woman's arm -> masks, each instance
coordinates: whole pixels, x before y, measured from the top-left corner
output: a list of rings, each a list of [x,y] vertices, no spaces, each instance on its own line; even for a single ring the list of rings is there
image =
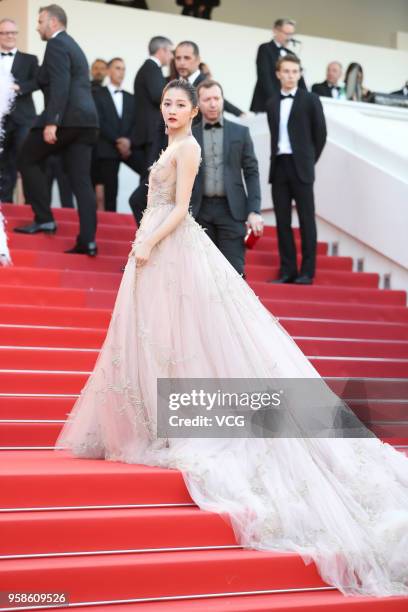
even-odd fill
[[[188,211],[193,187],[200,163],[200,150],[196,143],[190,141],[181,145],[176,152],[174,158],[176,165],[176,200],[174,208],[163,223],[145,240],[141,243],[135,246],[134,253],[138,265],[142,265],[148,260],[152,248],[172,232],[185,217]]]

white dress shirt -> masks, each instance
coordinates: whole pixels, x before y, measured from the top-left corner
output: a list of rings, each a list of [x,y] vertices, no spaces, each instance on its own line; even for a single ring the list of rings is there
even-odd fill
[[[12,53],[12,55],[1,55],[0,58],[0,64],[2,72],[6,74],[10,74],[14,60],[15,55],[17,51],[17,47],[9,51],[3,50],[1,50],[1,53]]]
[[[107,81],[107,87],[112,97],[118,116],[122,119],[123,109],[123,90],[119,87],[112,84],[110,80]]]
[[[155,62],[160,69],[162,68],[161,62],[160,61],[157,57],[153,56],[151,56],[148,58]]]
[[[288,51],[280,44],[275,40],[274,41],[276,45],[279,49],[280,56],[283,57],[287,55]]]
[[[50,37],[53,38],[54,38],[59,34],[65,30],[62,29],[57,31]]]
[[[288,96],[290,95],[288,94],[295,95],[297,90],[297,87],[292,90],[288,92],[281,91],[282,96],[287,96],[287,99],[282,99],[280,103],[280,119],[279,130],[278,149],[277,154],[293,154],[288,131],[288,122],[292,107],[294,99]]]
[[[191,85],[194,85],[194,81],[200,76],[201,72],[198,68],[197,70],[188,77],[188,80]]]

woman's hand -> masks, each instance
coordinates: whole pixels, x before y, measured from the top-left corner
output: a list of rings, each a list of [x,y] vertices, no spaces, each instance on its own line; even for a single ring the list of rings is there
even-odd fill
[[[136,266],[139,267],[145,265],[149,259],[151,253],[152,247],[148,242],[149,241],[144,241],[134,245],[130,254],[130,256],[134,256],[136,262]]]

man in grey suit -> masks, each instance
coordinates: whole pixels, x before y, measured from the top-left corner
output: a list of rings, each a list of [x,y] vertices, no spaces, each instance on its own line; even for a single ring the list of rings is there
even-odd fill
[[[191,201],[191,212],[199,224],[206,229],[209,236],[239,274],[244,275],[245,250],[244,237],[249,226],[257,236],[263,233],[263,221],[260,214],[261,198],[258,164],[248,127],[226,120],[223,115],[223,92],[220,84],[212,80],[204,80],[197,89],[199,105],[203,121],[193,126],[193,134],[201,146],[202,152],[202,161],[198,175],[194,185]]]
[[[34,212],[34,223],[13,229],[18,233],[35,234],[39,232],[54,233],[57,228],[51,209],[50,192],[44,166],[46,159],[52,155],[61,153],[73,192],[77,199],[80,227],[75,246],[66,253],[79,253],[94,256],[98,253],[95,240],[96,226],[96,202],[90,176],[90,170],[92,147],[97,140],[98,128],[98,115],[91,92],[88,63],[82,50],[73,38],[66,32],[67,18],[64,9],[53,4],[40,9],[37,29],[41,37],[47,44],[43,62],[38,75],[38,82],[44,94],[45,105],[44,110],[37,119],[22,147],[19,158],[19,164],[22,176],[25,195]]]

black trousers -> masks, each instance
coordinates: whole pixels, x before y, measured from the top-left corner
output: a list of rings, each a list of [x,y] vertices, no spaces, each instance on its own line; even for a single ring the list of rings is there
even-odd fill
[[[46,165],[46,173],[49,187],[52,197],[52,189],[54,181],[56,181],[58,188],[62,208],[74,208],[74,204],[73,195],[69,179],[65,171],[62,160],[61,155],[52,155],[47,158]]]
[[[295,201],[300,227],[302,258],[300,274],[313,278],[315,273],[317,236],[314,200],[313,183],[302,183],[298,177],[292,155],[279,155],[276,159],[276,165],[272,185],[272,194],[274,210],[276,215],[277,229],[280,258],[280,275],[285,276],[297,276],[297,266],[296,249],[293,231],[291,226],[292,214],[292,200]]]
[[[232,216],[226,198],[212,197],[210,198],[204,197],[198,214],[195,219],[202,227],[206,229],[208,235],[230,263],[240,275],[244,276],[245,252],[245,247],[244,240],[246,233],[246,225],[244,221],[237,221]]]
[[[102,184],[104,187],[105,211],[109,211],[116,212],[117,208],[118,178],[120,163],[124,163],[137,172],[141,171],[140,160],[136,152],[126,160],[116,159],[107,159],[101,158],[97,159],[95,163],[97,168],[96,175],[99,179],[98,183],[94,181],[94,184]]]
[[[0,151],[0,201],[7,202],[13,202],[13,194],[17,178],[17,157],[23,143],[30,129],[30,125],[16,125],[10,120],[6,120],[5,125],[5,135],[2,148]]]
[[[68,176],[72,190],[77,200],[80,226],[80,230],[77,239],[79,243],[84,245],[95,240],[96,226],[96,201],[90,175],[92,147],[96,141],[98,132],[97,128],[69,127],[57,129],[57,143],[52,145],[48,144],[43,140],[43,128],[32,128],[20,152],[18,166],[22,175],[24,191],[27,200],[31,205],[34,212],[35,222],[42,223],[53,221],[50,193],[46,171],[46,161],[49,156],[58,153],[62,154],[64,166]]]
[[[129,199],[129,204],[138,225],[140,225],[143,213],[147,205],[147,200],[148,188],[147,186],[149,178],[149,168],[154,161],[153,157],[156,149],[155,143],[147,143],[137,149],[141,162],[140,173],[140,181],[138,186],[134,192],[131,195]]]

